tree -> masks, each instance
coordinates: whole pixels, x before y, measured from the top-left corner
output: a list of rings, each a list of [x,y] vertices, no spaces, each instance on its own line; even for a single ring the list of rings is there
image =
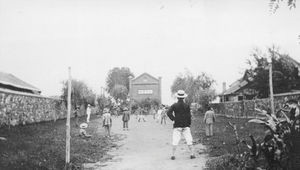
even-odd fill
[[[205,73],[201,73],[201,74],[195,77],[188,71],[183,75],[183,74],[178,75],[175,79],[171,87],[171,91],[174,95],[178,90],[184,90],[188,95],[187,99],[186,97],[186,102],[190,104],[194,102],[201,104],[203,106],[207,106],[208,103],[212,101],[216,97],[216,93],[214,89],[212,87],[215,82],[215,80],[213,79]]]
[[[124,85],[116,84],[112,89],[110,93],[112,97],[116,100],[116,102],[121,104],[122,103],[126,101],[128,93],[128,90]]]
[[[116,87],[116,85],[123,85],[127,90],[126,96],[128,94],[129,86],[129,77],[134,77],[133,73],[131,72],[129,68],[125,67],[120,67],[122,68],[116,67],[112,69],[111,69],[108,74],[106,81],[107,90],[110,95],[114,97],[113,94],[114,90]]]
[[[272,74],[273,82],[273,89],[274,93],[282,93],[300,89],[300,85],[299,68],[300,64],[292,58],[287,54],[280,53],[279,48],[274,47],[269,47],[267,52],[265,53],[258,49],[255,49],[251,55],[253,59],[247,61],[249,68],[245,72],[244,80],[248,81],[250,85],[249,87],[255,91],[258,98],[265,98],[269,97],[269,81],[268,76],[269,78],[268,64],[269,66],[268,58],[270,58],[272,62],[273,76]]]
[[[290,9],[295,8],[296,8],[296,0],[270,0],[270,5],[269,3],[270,9],[270,11],[275,12],[276,12],[276,11],[279,7],[281,2],[284,1],[286,1],[287,5]]]
[[[97,97],[97,102],[99,110],[99,113],[102,113],[104,108],[106,107],[111,108],[112,106],[111,98],[109,97],[103,96],[105,95],[101,95]]]
[[[89,104],[94,105],[94,103],[96,96],[95,94],[83,81],[72,79],[71,99],[71,103],[73,107],[83,105],[87,106],[85,105]],[[68,82],[67,80],[62,82],[63,86],[62,89],[62,93],[61,97],[65,102],[67,101],[68,87]]]

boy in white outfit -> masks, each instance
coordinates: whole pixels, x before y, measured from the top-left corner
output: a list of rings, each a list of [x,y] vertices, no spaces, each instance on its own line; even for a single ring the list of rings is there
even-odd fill
[[[87,118],[87,123],[91,122],[90,121],[90,117],[91,111],[90,105],[89,103],[86,110]]]

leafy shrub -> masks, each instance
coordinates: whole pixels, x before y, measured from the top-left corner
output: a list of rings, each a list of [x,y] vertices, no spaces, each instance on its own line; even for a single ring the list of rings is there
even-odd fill
[[[285,103],[284,108],[279,110],[276,115],[271,114],[266,111],[257,109],[259,111],[260,117],[247,121],[250,123],[255,123],[263,125],[267,130],[266,130],[264,139],[261,142],[254,138],[254,136],[250,134],[249,137],[251,140],[251,144],[248,144],[245,139],[240,139],[235,125],[228,122],[234,131],[237,149],[240,153],[240,145],[245,145],[248,149],[248,151],[241,153],[233,154],[225,155],[218,157],[211,161],[207,162],[207,167],[211,169],[237,169],[241,170],[246,169],[261,169],[280,170],[284,170],[295,169],[295,168],[292,162],[293,159],[291,155],[295,154],[293,153],[299,154],[296,147],[298,141],[294,139],[296,136],[300,136],[300,116],[299,109],[297,101],[289,101]],[[290,110],[286,110],[287,107]]]

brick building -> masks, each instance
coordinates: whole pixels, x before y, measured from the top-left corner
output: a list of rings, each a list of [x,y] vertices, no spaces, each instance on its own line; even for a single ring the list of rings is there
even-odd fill
[[[135,78],[130,80],[130,89],[129,93],[131,98],[132,99],[136,101],[141,101],[147,98],[153,99],[157,99],[161,104],[161,77],[157,78],[154,77],[147,73],[144,73],[139,76]]]

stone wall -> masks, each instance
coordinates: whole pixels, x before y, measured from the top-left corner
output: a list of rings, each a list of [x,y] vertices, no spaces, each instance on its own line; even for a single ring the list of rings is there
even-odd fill
[[[235,117],[254,117],[256,116],[255,112],[255,108],[258,108],[270,111],[270,101],[267,97],[267,99],[246,100],[242,101],[234,102],[214,103],[210,105],[214,108],[215,112],[218,114]],[[288,100],[292,99],[299,100],[300,95],[300,91],[296,93],[286,93],[278,94],[274,95],[274,98],[275,112],[281,108],[283,103],[284,103],[285,98],[290,99]]]
[[[2,126],[9,125],[28,124],[36,122],[48,121],[66,118],[67,113],[65,105],[63,101],[61,100],[35,95],[22,93],[0,90],[0,127]]]

